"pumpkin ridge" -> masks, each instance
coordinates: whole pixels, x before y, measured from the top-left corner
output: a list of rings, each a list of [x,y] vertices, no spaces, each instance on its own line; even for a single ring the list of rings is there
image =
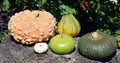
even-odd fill
[[[58,24],[58,29],[57,29],[59,33],[60,31],[62,35],[63,32],[63,28],[59,26],[63,26],[62,22],[64,21],[60,21]],[[64,17],[61,18],[61,19],[62,20]]]
[[[65,16],[67,15],[63,16],[65,21],[63,21],[64,25],[63,27],[64,31],[63,29],[64,34],[69,34],[71,33],[71,30],[69,30],[69,26],[71,28],[70,24],[68,24],[69,22],[67,17]],[[65,31],[66,30],[68,31]],[[67,33],[67,32],[68,32],[69,33]]]
[[[76,35],[79,34],[80,30],[80,23],[76,20],[78,19],[74,19],[76,18],[71,14],[71,16],[73,19],[73,21],[76,27],[74,27],[78,29],[76,29],[77,31]]]
[[[71,27],[72,31],[71,29],[71,35],[74,36],[72,35],[76,35],[76,29],[77,31],[76,26],[75,24],[74,21],[70,21],[71,25],[70,23]],[[75,27],[73,27],[71,26],[75,26]],[[72,32],[73,32],[73,33],[72,34]]]

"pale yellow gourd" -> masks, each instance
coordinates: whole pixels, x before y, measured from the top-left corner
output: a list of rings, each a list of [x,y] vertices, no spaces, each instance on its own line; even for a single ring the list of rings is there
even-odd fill
[[[67,15],[63,15],[61,19],[58,23],[58,28],[57,29],[58,33],[63,34],[68,34],[72,36],[76,36],[80,33],[81,29],[80,23],[78,21],[74,16],[73,14],[65,14]]]

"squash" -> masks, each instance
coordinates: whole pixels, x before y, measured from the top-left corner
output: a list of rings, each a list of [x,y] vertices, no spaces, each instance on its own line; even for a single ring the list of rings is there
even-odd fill
[[[27,10],[25,10],[18,13],[15,13],[15,15],[13,15],[8,23],[8,29],[10,32],[10,33],[16,41],[21,43],[24,44],[32,44],[44,41],[48,41],[55,33],[54,33],[56,29],[56,20],[52,14],[46,11],[32,10],[34,11]]]
[[[80,53],[81,54],[86,57],[92,59],[102,60],[107,58],[110,57],[111,57],[111,55],[115,53],[117,48],[117,44],[115,39],[111,36],[105,33],[101,32],[93,32],[86,34],[82,36],[79,40],[78,45],[78,49]]]
[[[74,16],[73,14],[65,14],[67,15],[63,15],[61,19],[58,23],[58,27],[57,30],[59,34],[68,34],[72,36],[76,36],[80,33],[81,29],[80,23],[78,21]]]
[[[48,50],[48,46],[47,43],[43,43],[45,42],[41,43],[36,43],[34,46],[34,51],[37,53],[43,53],[47,51]]]

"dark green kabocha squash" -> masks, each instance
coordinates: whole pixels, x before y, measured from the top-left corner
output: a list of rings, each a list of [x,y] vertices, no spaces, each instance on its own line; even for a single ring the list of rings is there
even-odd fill
[[[116,45],[116,40],[111,36],[102,32],[92,32],[87,34],[86,34],[82,36],[79,40],[78,45],[78,49],[81,54],[86,57],[90,59],[101,60],[105,59],[109,57],[114,53],[116,52],[117,44]]]

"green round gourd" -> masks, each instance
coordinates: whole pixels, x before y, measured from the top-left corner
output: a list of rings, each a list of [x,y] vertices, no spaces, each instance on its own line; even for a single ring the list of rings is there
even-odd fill
[[[68,34],[72,36],[75,36],[79,34],[81,30],[81,28],[80,24],[76,18],[75,18],[73,14],[65,14],[67,15],[63,15],[61,19],[58,23],[58,28],[57,29],[58,33],[63,34]]]
[[[112,54],[116,52],[117,47],[116,40],[111,36],[102,32],[92,32],[87,34],[86,34],[79,39],[78,45],[78,49],[81,54],[86,57],[92,59],[102,60],[107,58],[111,56]]]

